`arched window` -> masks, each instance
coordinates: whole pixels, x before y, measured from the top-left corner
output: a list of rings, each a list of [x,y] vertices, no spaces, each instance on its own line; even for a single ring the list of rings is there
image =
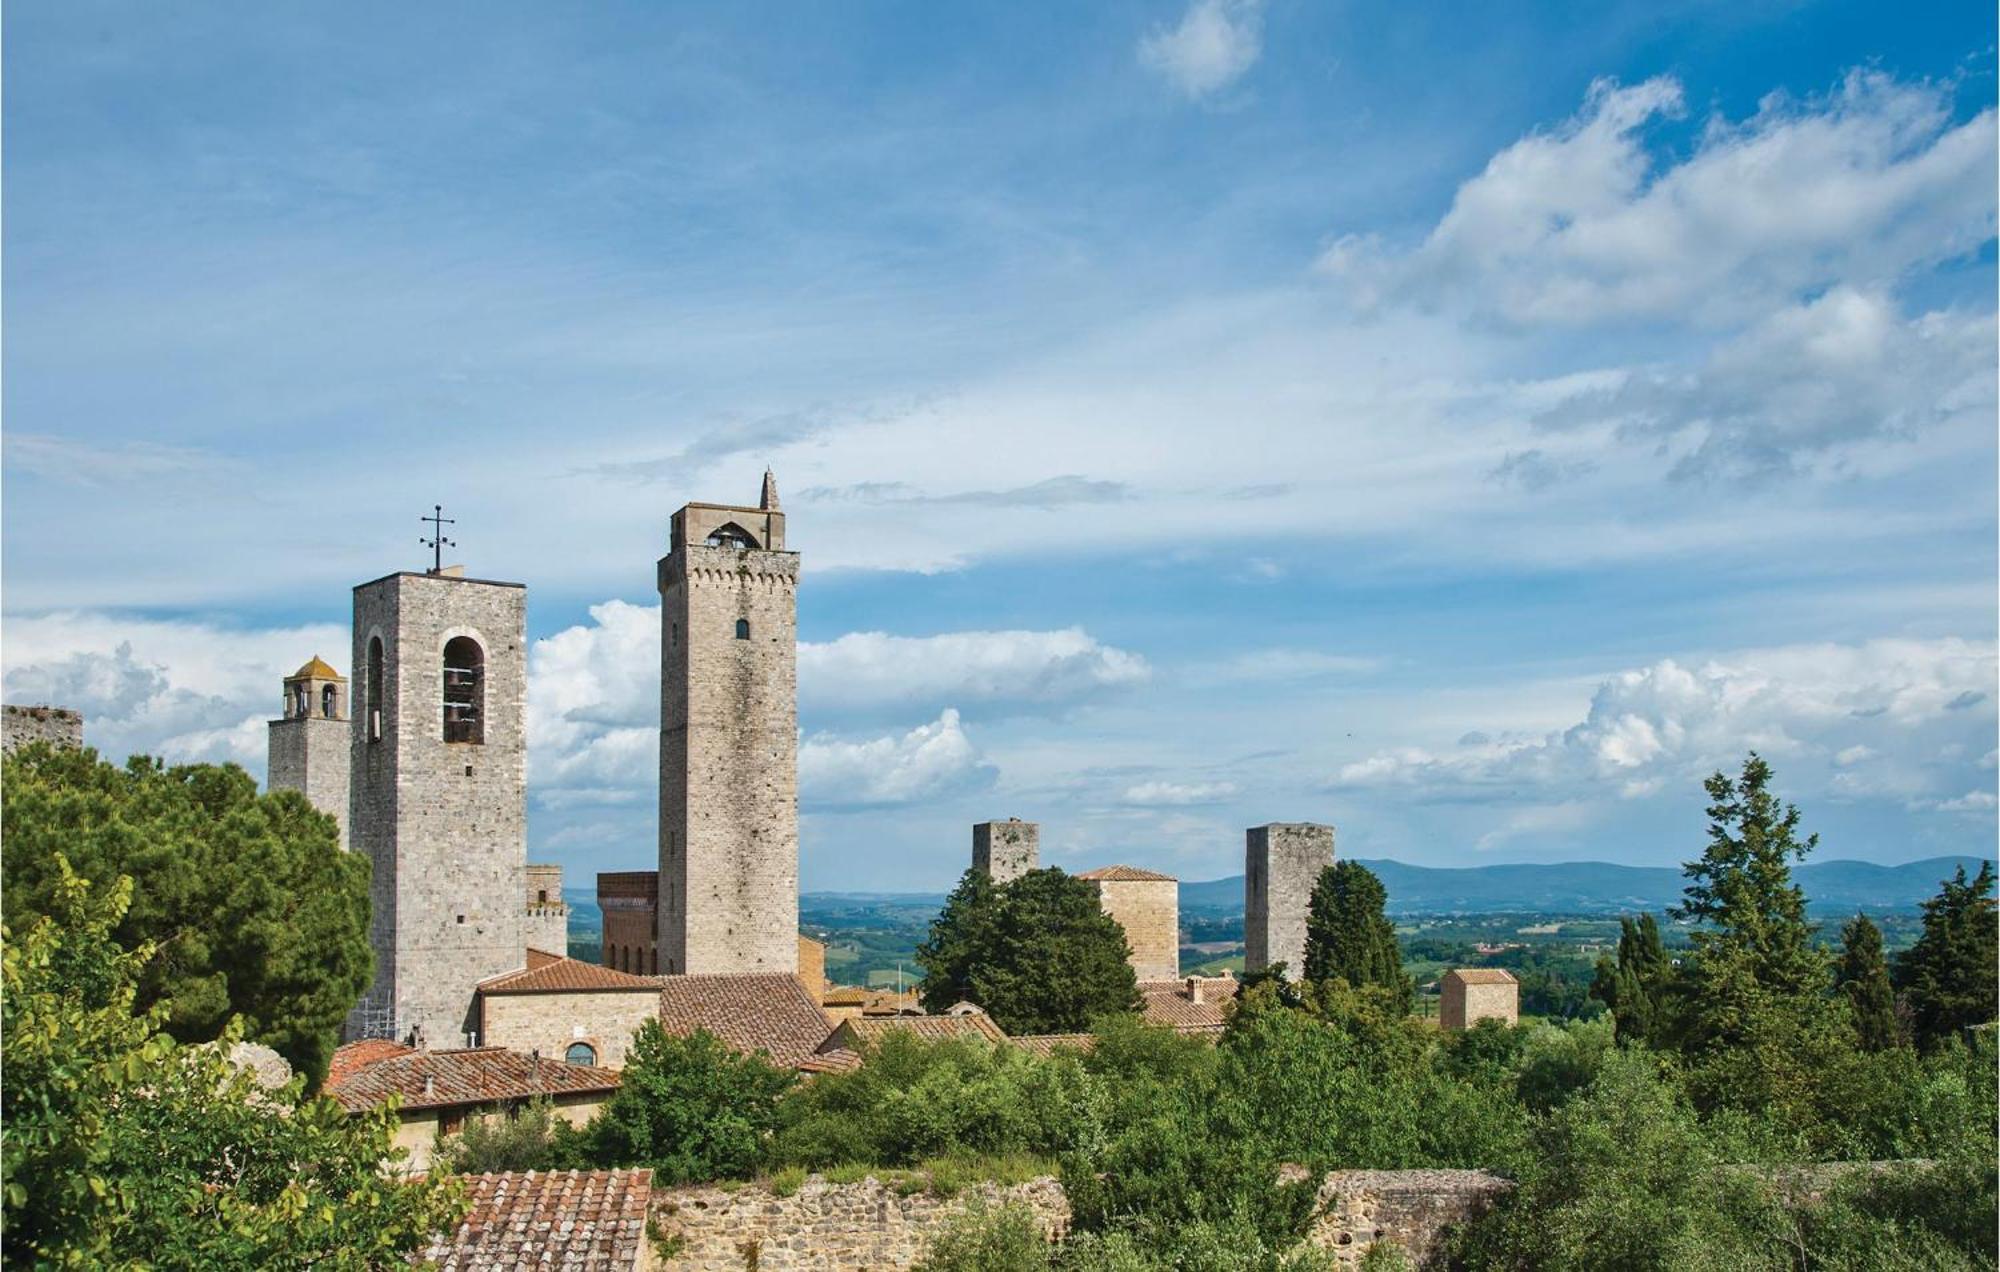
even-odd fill
[[[595,1066],[597,1058],[595,1049],[589,1043],[575,1042],[568,1047],[565,1054],[565,1059],[568,1064],[586,1066]]]
[[[755,549],[758,543],[750,533],[734,522],[730,522],[712,531],[706,539],[706,546],[715,547],[725,547],[737,549]]]
[[[747,618],[739,618],[735,625],[735,639],[746,640],[750,639],[750,624]]]
[[[367,699],[367,737],[370,742],[380,741],[383,735],[387,697],[387,686],[385,681],[383,643],[380,637],[372,637],[368,648],[366,689]]]
[[[322,687],[322,715],[327,718],[335,718],[337,701],[336,688],[332,683]]]
[[[459,636],[446,643],[443,658],[443,691],[444,713],[443,739],[447,742],[483,744],[483,650],[471,637]]]

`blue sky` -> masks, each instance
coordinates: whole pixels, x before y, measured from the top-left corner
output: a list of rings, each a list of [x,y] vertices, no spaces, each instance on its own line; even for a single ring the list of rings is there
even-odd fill
[[[1042,821],[1047,859],[1073,868],[1122,861],[1201,879],[1240,870],[1242,827],[1278,819],[1334,821],[1343,852],[1441,865],[1517,860],[1682,861],[1701,846],[1701,775],[1761,747],[1831,855],[1888,861],[1991,849],[1995,832],[1995,19],[1990,5],[1752,4],[1437,7],[1184,0],[1088,6],[267,6],[11,5],[5,16],[4,672],[6,697],[80,705],[98,747],[261,765],[280,675],[316,652],[341,661],[350,586],[422,562],[417,515],[444,502],[471,571],[531,586],[531,853],[586,876],[653,857],[657,630],[652,567],[681,502],[747,500],[774,466],[801,554],[802,876],[806,888],[942,888],[965,866],[972,821],[1013,815]]]

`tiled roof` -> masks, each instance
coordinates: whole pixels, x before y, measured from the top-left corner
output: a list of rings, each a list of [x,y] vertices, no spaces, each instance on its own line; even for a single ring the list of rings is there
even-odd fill
[[[539,1095],[613,1091],[620,1080],[614,1071],[569,1063],[498,1047],[457,1050],[411,1051],[379,1060],[352,1071],[338,1081],[329,1080],[324,1090],[351,1111],[376,1107],[393,1095],[401,1095],[404,1110],[490,1103]]]
[[[1143,999],[1143,1017],[1148,1023],[1170,1026],[1180,1032],[1202,1034],[1220,1032],[1224,1025],[1225,1010],[1237,991],[1237,983],[1233,978],[1200,978],[1203,1002],[1193,1002],[1184,980],[1138,982],[1138,987]]]
[[[315,654],[307,663],[303,665],[288,679],[313,678],[335,680],[344,680],[335,669]]]
[[[529,949],[525,969],[490,978],[478,985],[481,994],[520,994],[632,990],[651,992],[656,989],[656,981],[602,966]]]
[[[1008,1040],[1011,1044],[1038,1056],[1047,1057],[1059,1049],[1065,1049],[1083,1052],[1093,1049],[1097,1040],[1092,1034],[1054,1034],[1044,1035],[1011,1036]]]
[[[546,1269],[563,1272],[623,1272],[640,1267],[653,1172],[648,1169],[469,1175],[463,1177],[472,1209],[452,1235],[435,1238],[422,1257],[444,1272],[481,1272],[522,1269]]]
[[[1487,968],[1471,968],[1469,969],[1454,969],[1446,973],[1447,976],[1455,976],[1464,984],[1512,984],[1517,982],[1513,974],[1503,969]]]
[[[1176,877],[1125,865],[1113,865],[1082,872],[1074,877],[1091,881],[1140,881],[1177,882]]]
[[[869,991],[858,987],[846,986],[836,986],[827,990],[821,999],[825,1006],[842,1006],[861,1007],[869,998]]]
[[[412,1053],[415,1049],[390,1039],[364,1039],[339,1046],[331,1059],[326,1084],[330,1088],[361,1068],[383,1060]]]
[[[832,1029],[832,1023],[796,976],[789,973],[736,973],[662,976],[651,980],[660,993],[659,1020],[669,1034],[687,1035],[701,1028],[743,1052],[766,1051],[774,1063],[787,1068],[816,1051]]]
[[[1005,1042],[1007,1037],[990,1016],[983,1013],[955,1016],[903,1016],[861,1017],[843,1021],[821,1050],[858,1043],[875,1043],[893,1032],[906,1032],[928,1041],[962,1038],[977,1038],[993,1042]]]
[[[844,1047],[836,1047],[832,1050],[806,1057],[798,1062],[796,1067],[802,1072],[815,1074],[851,1072],[862,1067],[863,1060],[860,1054]]]

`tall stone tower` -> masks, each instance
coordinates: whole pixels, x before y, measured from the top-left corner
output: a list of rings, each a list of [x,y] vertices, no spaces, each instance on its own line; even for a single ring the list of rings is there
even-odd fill
[[[283,717],[269,722],[267,757],[267,785],[270,790],[290,789],[302,792],[314,807],[336,819],[341,849],[348,849],[349,770],[352,742],[348,706],[348,681],[316,655],[283,682]]]
[[[1289,979],[1298,980],[1303,974],[1307,921],[1311,893],[1323,869],[1334,861],[1335,831],[1331,825],[1303,824],[1271,824],[1246,830],[1245,901],[1245,969],[1255,973],[1277,962],[1285,962]]]
[[[785,519],[769,472],[756,507],[689,503],[672,516],[670,553],[658,562],[657,581],[662,600],[662,671],[658,971],[663,974],[796,971],[797,966],[796,601],[799,555],[785,550]]]
[[[1004,821],[976,823],[973,827],[972,868],[988,876],[995,885],[1004,884],[1038,867],[1039,824],[1010,818]]]
[[[371,936],[376,961],[375,982],[349,1020],[348,1037],[388,1037],[436,1047],[460,1046],[475,1028],[474,987],[479,981],[524,965],[525,869],[525,587],[464,577],[459,566],[434,573],[396,573],[355,588],[353,642],[356,691],[351,753],[350,840],[373,860]]]

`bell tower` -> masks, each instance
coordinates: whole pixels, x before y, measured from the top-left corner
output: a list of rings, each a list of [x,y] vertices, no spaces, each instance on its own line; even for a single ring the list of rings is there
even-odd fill
[[[800,558],[785,548],[785,523],[774,476],[767,470],[756,506],[689,503],[672,516],[670,551],[656,566],[662,618],[658,971],[663,974],[796,971],[798,860],[796,757],[796,593]]]
[[[351,725],[348,709],[348,681],[317,655],[284,680],[282,717],[269,722],[267,753],[267,785],[270,790],[289,789],[300,791],[316,809],[333,817],[339,828],[339,844],[344,851],[348,846],[349,759]]]

